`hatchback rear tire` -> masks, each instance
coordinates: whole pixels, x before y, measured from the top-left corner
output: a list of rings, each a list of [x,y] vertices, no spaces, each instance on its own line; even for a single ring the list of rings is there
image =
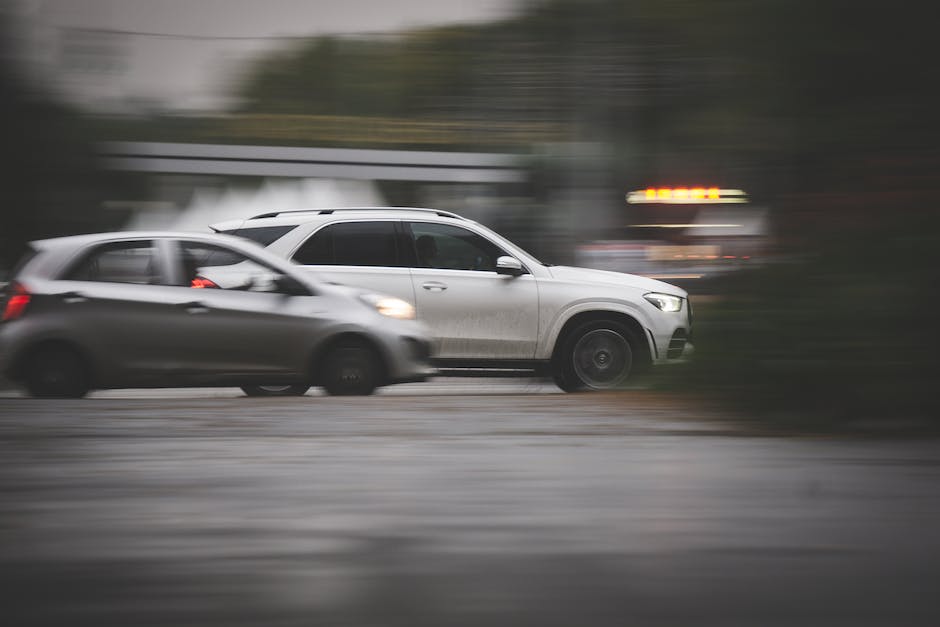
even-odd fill
[[[27,358],[24,368],[24,383],[31,396],[39,398],[83,398],[89,390],[88,368],[84,359],[73,349],[63,346],[46,346],[39,349]]]

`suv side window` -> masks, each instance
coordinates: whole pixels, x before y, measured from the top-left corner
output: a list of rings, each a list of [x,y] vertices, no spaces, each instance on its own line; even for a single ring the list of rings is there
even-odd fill
[[[145,284],[163,284],[159,252],[153,241],[144,240],[107,243],[99,246],[84,256],[65,276],[66,280],[118,283]]]
[[[506,254],[498,246],[479,235],[463,228],[446,224],[411,222],[410,227],[414,237],[417,260],[415,267],[460,270],[495,271],[497,258]]]
[[[318,230],[299,248],[292,258],[293,262],[305,265],[391,266],[401,266],[399,251],[399,238],[393,221],[377,221],[375,222],[350,222],[330,224]]]

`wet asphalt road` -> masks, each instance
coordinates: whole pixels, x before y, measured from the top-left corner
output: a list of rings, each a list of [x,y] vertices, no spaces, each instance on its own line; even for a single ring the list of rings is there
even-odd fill
[[[934,626],[940,623],[940,441],[759,437],[721,421],[712,413],[643,391],[596,395],[564,395],[541,383],[481,380],[403,387],[369,398],[248,399],[231,390],[107,392],[79,402],[0,398],[0,591],[4,625],[537,625]]]

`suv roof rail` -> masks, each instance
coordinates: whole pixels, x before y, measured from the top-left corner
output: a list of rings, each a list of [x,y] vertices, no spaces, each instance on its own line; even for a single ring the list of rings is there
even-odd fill
[[[407,211],[433,213],[441,217],[445,217],[463,220],[466,220],[461,216],[451,212],[440,210],[424,208],[400,207],[340,207],[336,208],[305,209],[270,212],[253,216],[249,220],[277,217],[285,214],[314,213],[318,215],[326,215],[342,211]]]

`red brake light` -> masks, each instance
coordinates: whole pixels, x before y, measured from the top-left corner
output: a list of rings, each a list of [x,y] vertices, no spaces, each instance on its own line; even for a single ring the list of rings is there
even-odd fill
[[[193,288],[214,288],[218,289],[218,285],[212,281],[203,277],[198,277],[198,276],[192,279],[190,287]]]
[[[13,320],[22,316],[31,298],[31,295],[25,286],[19,283],[12,283],[10,291],[10,295],[7,300],[2,317],[2,321]]]

